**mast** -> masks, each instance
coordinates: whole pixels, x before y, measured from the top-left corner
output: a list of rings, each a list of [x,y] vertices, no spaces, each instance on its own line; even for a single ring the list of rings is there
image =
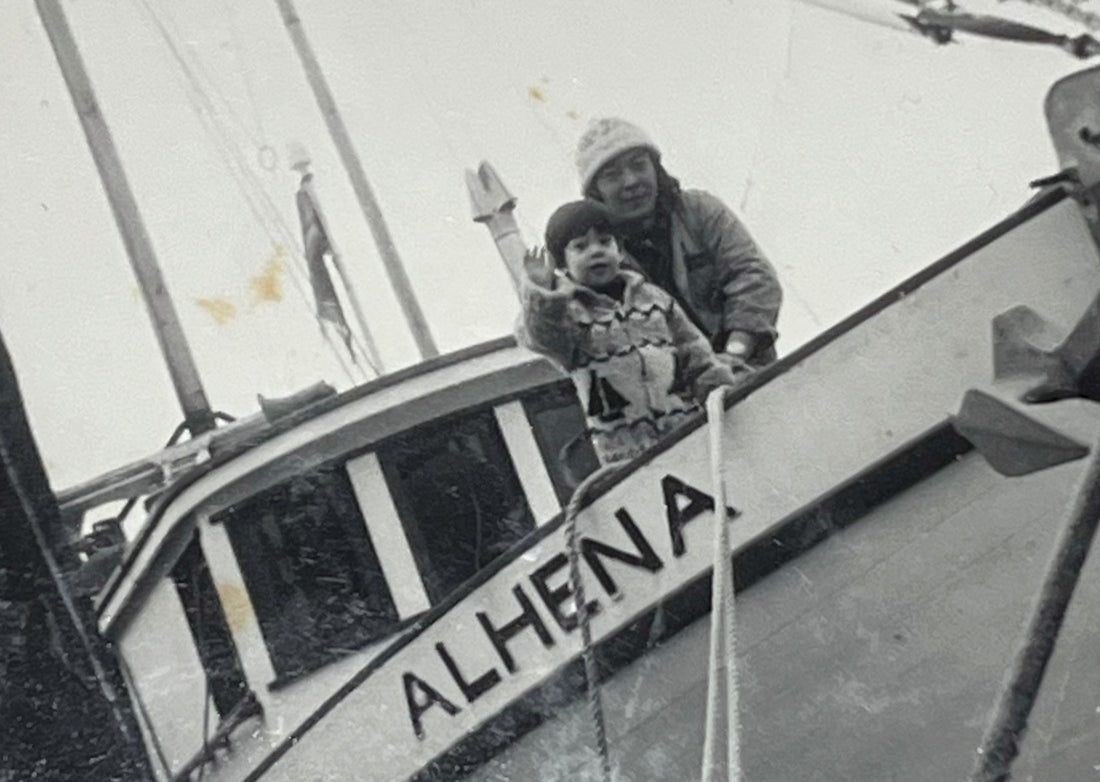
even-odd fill
[[[431,335],[378,204],[364,172],[362,164],[352,145],[350,137],[306,35],[292,0],[276,0],[285,26],[289,33],[329,132],[347,172],[363,213],[371,230],[386,272],[422,357],[427,358],[438,355],[438,349]]]
[[[100,110],[90,81],[63,11],[58,0],[35,0],[37,9],[63,75],[104,188],[117,226],[152,322],[157,341],[166,362],[177,397],[183,410],[185,423],[193,437],[215,428],[214,418],[172,301],[169,295],[150,240],[109,130]]]

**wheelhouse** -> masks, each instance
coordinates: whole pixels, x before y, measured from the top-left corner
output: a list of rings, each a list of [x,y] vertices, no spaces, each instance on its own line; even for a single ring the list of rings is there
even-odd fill
[[[262,439],[212,459],[208,467],[180,481],[159,498],[117,572],[98,597],[100,629],[116,644],[157,773],[163,779],[183,779],[238,727],[255,715],[289,725],[302,718],[350,672],[499,555],[560,512],[574,482],[597,465],[584,431],[584,417],[571,383],[544,361],[502,339],[428,362],[308,407],[289,410]],[[560,457],[568,449],[570,466]]]

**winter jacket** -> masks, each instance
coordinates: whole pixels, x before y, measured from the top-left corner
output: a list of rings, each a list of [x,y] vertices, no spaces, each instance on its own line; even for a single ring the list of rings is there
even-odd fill
[[[775,270],[762,254],[741,222],[725,204],[713,195],[699,190],[684,190],[670,217],[671,269],[678,295],[718,350],[722,349],[730,331],[743,330],[757,337],[757,346],[748,360],[753,366],[763,366],[775,360],[776,325],[782,294]],[[628,264],[640,269],[638,262],[631,259]]]
[[[698,414],[699,404],[714,387],[736,382],[730,369],[718,360],[703,334],[694,326],[672,296],[634,271],[622,270],[625,286],[621,302],[558,275],[553,290],[526,283],[522,291],[523,311],[516,333],[520,343],[552,359],[571,375],[587,417],[588,429],[601,462],[606,463],[637,456],[666,433]]]

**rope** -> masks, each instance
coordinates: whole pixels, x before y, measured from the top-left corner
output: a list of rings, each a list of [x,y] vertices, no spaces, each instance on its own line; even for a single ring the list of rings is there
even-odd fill
[[[1094,454],[1080,482],[1067,525],[1063,531],[1049,566],[1024,639],[1007,674],[993,717],[984,738],[970,776],[970,782],[1007,782],[1022,739],[1048,663],[1100,521],[1100,446],[1094,446]]]
[[[575,490],[566,508],[565,531],[568,554],[570,586],[574,594],[577,620],[582,636],[582,653],[589,710],[593,725],[597,747],[601,762],[602,779],[606,782],[611,782],[612,775],[604,712],[598,683],[599,675],[595,659],[587,601],[581,576],[579,542],[576,529],[576,517],[592,487],[603,479],[617,471],[622,463],[611,463],[601,467],[585,478]]]
[[[172,770],[160,741],[154,728],[152,720],[140,691],[137,686],[137,681],[127,663],[124,654],[119,650],[115,657],[125,681],[131,698],[135,705],[146,728],[145,735],[152,746],[164,772],[164,778],[171,778]]]
[[[706,404],[711,463],[711,474],[715,505],[710,648],[702,782],[725,779],[729,782],[738,782],[741,778],[739,735],[740,731],[736,653],[734,578],[723,467],[722,438],[726,387],[719,387],[709,394]],[[719,743],[724,717],[726,721],[726,748],[724,765]]]

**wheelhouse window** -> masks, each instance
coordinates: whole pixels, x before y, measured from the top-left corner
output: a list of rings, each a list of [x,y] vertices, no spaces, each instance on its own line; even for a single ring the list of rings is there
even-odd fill
[[[539,390],[524,397],[522,402],[559,500],[563,507],[567,504],[575,487],[586,477],[598,468],[599,463],[586,428],[585,419],[572,382],[566,381]]]
[[[345,655],[392,632],[398,621],[397,611],[343,464],[314,470],[261,493],[221,513],[214,520],[225,524],[275,670],[280,679],[291,678]]]
[[[193,537],[170,573],[178,594],[207,679],[209,694],[220,717],[226,717],[248,692],[246,680],[206,561],[197,538]]]
[[[379,460],[421,572],[430,601],[435,604],[532,530],[535,523],[491,408],[419,427],[386,442],[378,451]]]

